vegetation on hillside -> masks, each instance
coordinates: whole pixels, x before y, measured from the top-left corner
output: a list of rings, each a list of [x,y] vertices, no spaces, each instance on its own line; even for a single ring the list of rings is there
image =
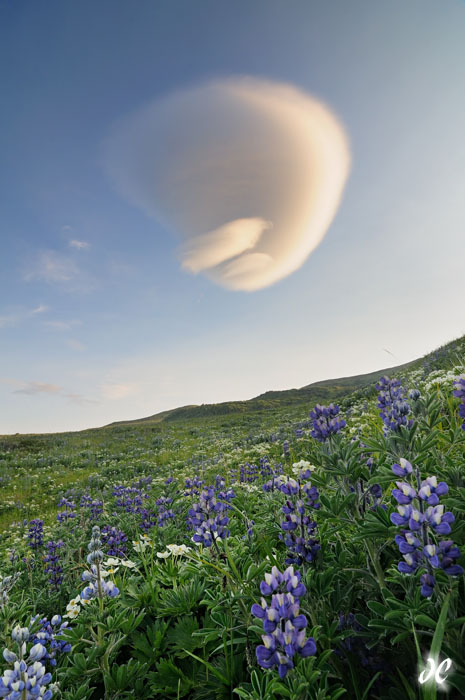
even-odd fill
[[[265,395],[249,402],[257,407],[215,413],[212,407],[185,407],[186,413],[74,433],[39,436],[3,436],[0,440],[0,640],[4,649],[0,697],[76,700],[158,699],[335,700],[340,697],[389,700],[465,696],[465,556],[465,341],[464,337],[383,377],[366,376],[297,390],[328,391],[321,400]],[[440,685],[436,673],[423,685],[421,673],[450,660],[441,666],[446,682]],[[330,402],[339,390],[338,407]]]

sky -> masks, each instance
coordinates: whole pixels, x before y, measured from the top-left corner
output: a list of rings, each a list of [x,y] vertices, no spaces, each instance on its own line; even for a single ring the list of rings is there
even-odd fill
[[[314,381],[368,372],[412,360],[465,333],[463,306],[465,193],[465,42],[465,3],[461,0],[333,0],[324,3],[316,0],[141,0],[137,1],[0,0],[0,212],[0,434],[78,430],[141,417],[179,406],[250,398],[266,391],[299,387]]]

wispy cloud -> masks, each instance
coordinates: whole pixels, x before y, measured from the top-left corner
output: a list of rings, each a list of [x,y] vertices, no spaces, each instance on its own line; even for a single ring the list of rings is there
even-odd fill
[[[15,390],[12,393],[21,394],[34,395],[42,393],[49,394],[59,394],[63,391],[63,387],[54,384],[39,382],[32,381],[32,382],[25,383],[23,387]]]
[[[41,304],[39,304],[39,306],[32,310],[30,313],[35,315],[36,314],[40,314],[49,311],[49,307],[45,305]]]
[[[50,308],[40,303],[36,308],[28,310],[24,309],[25,308],[16,309],[12,312],[0,315],[0,328],[10,326],[14,326],[26,320],[31,317],[47,312]]]
[[[79,273],[79,269],[72,259],[53,251],[41,251],[34,262],[30,267],[25,274],[26,281],[39,280],[51,283],[56,282],[68,282],[74,279]]]
[[[56,320],[44,321],[43,324],[49,328],[60,331],[65,331],[72,330],[76,325],[81,325],[82,321],[75,319],[74,320],[64,321]]]
[[[65,399],[73,403],[81,404],[94,404],[100,402],[96,399],[88,398],[81,394],[67,391],[64,387],[53,383],[33,381],[21,381],[10,378],[0,378],[0,383],[6,384],[14,388],[11,393],[19,395],[32,396],[38,396],[42,395],[49,396],[54,396],[58,398]]]
[[[69,241],[69,246],[75,249],[80,250],[85,250],[89,249],[90,245],[88,242],[83,241],[75,239],[73,239]]]

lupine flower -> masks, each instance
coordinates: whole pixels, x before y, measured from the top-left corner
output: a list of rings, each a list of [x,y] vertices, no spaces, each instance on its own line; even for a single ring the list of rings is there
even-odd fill
[[[4,650],[3,655],[6,661],[13,664],[13,669],[4,671],[0,679],[0,697],[10,700],[33,700],[37,698],[48,700],[53,696],[52,690],[45,687],[52,681],[51,673],[47,673],[45,667],[41,661],[47,653],[45,646],[40,643],[33,644],[29,651],[28,657],[24,659],[27,649],[26,645],[31,635],[29,628],[22,628],[18,626],[12,630],[12,637],[18,646],[18,654],[8,649]]]
[[[89,584],[83,590],[80,595],[81,600],[88,601],[98,597],[101,602],[104,596],[112,598],[119,594],[119,590],[112,581],[107,582],[103,579],[108,573],[101,566],[104,556],[102,549],[101,551],[102,542],[100,538],[101,535],[99,526],[94,526],[92,530],[92,535],[88,547],[90,552],[87,557],[87,561],[90,566],[89,570],[83,572],[81,579]]]
[[[448,485],[444,482],[440,482],[438,485],[437,478],[434,476],[429,477],[421,483],[421,487],[418,492],[418,497],[422,500],[426,501],[427,504],[431,506],[436,506],[439,502],[439,497],[448,493]]]
[[[455,521],[452,512],[444,512],[444,505],[439,504],[439,496],[448,493],[448,486],[443,482],[438,483],[435,476],[428,477],[420,483],[420,475],[417,468],[416,475],[418,493],[408,482],[396,482],[398,487],[391,492],[398,502],[397,512],[390,515],[391,522],[404,528],[394,539],[405,561],[399,562],[398,569],[401,573],[412,574],[422,567],[426,567],[427,571],[420,578],[422,596],[431,597],[436,582],[432,572],[436,568],[442,568],[447,575],[463,575],[463,568],[455,563],[455,559],[460,558],[460,552],[451,540],[439,542],[439,547],[431,541],[429,533],[432,529],[436,536],[447,535],[451,532],[450,524]],[[392,470],[397,475],[408,477],[413,476],[413,467],[408,461],[400,459],[400,464],[393,465]],[[419,510],[414,506],[417,502],[419,506]],[[429,505],[425,511],[425,504]]]
[[[331,403],[328,407],[317,404],[310,413],[309,416],[312,421],[312,427],[311,436],[320,442],[327,440],[330,436],[339,432],[346,426],[346,421],[343,419],[338,419],[337,416],[340,410],[339,406]]]
[[[375,388],[379,391],[378,400],[378,408],[381,409],[379,414],[383,421],[385,433],[394,432],[398,432],[402,426],[409,429],[413,424],[413,420],[407,418],[410,412],[410,407],[408,403],[405,399],[405,391],[401,385],[400,380],[391,379],[386,376],[382,376]]]
[[[439,548],[442,555],[440,566],[447,575],[462,575],[464,571],[463,567],[455,563],[454,560],[460,557],[460,551],[451,540],[439,542]]]
[[[416,490],[406,482],[401,482],[397,481],[396,484],[398,488],[392,490],[392,494],[399,504],[405,505],[406,504],[410,504],[417,495]]]
[[[451,532],[450,523],[454,522],[455,518],[451,512],[444,513],[444,505],[439,505],[432,507],[430,506],[425,512],[425,518],[430,526],[434,529],[437,534],[446,535]]]
[[[101,533],[102,542],[106,549],[108,555],[110,555],[124,558],[126,554],[127,543],[127,537],[123,531],[113,526],[114,527],[107,525],[102,528]]]
[[[395,464],[392,466],[392,470],[396,476],[403,477],[403,478],[412,473],[413,469],[412,465],[406,459],[402,458],[399,460],[401,464]]]
[[[421,593],[424,597],[428,597],[432,596],[434,590],[435,584],[435,577],[431,574],[426,573],[421,575],[420,580],[421,584]]]
[[[459,407],[459,416],[463,419],[462,428],[465,431],[465,374],[462,374],[454,380],[454,388],[453,395],[461,400],[461,404]]]
[[[31,549],[36,550],[42,546],[43,542],[43,521],[39,519],[34,519],[29,522],[28,538]]]
[[[254,616],[263,620],[265,634],[261,636],[264,644],[258,646],[256,650],[257,661],[262,668],[272,668],[277,665],[279,677],[284,678],[289,670],[294,667],[294,658],[296,654],[302,657],[307,657],[316,653],[315,639],[311,638],[305,639],[305,629],[307,625],[307,619],[299,610],[299,598],[307,592],[300,578],[300,573],[289,567],[282,573],[274,566],[270,574],[265,574],[265,580],[261,582],[260,589],[263,595],[273,594],[269,605],[263,597],[260,604],[253,604],[251,611]]]
[[[280,490],[290,497],[282,508],[285,519],[280,523],[285,535],[280,536],[290,552],[284,563],[300,566],[313,561],[320,548],[318,540],[314,536],[318,525],[308,514],[310,510],[320,509],[318,490],[309,482],[303,483],[290,478],[286,479],[282,478],[280,482]],[[308,475],[309,470],[303,472]]]
[[[90,572],[84,572],[82,575],[82,580],[88,582],[88,586],[83,589],[80,594],[81,600],[89,601],[100,596],[100,590],[103,597],[106,596],[113,598],[119,594],[119,590],[112,581],[105,581],[102,576],[102,572],[100,572],[100,588],[98,584],[99,580],[97,571],[97,567],[92,566]]]
[[[197,544],[202,544],[207,547],[210,547],[216,539],[223,539],[229,536],[230,532],[227,528],[229,521],[229,517],[224,513],[229,507],[227,504],[217,500],[215,494],[215,489],[211,487],[203,490],[200,496],[200,502],[193,505],[188,512],[188,524],[195,529],[192,541]]]
[[[59,550],[64,546],[64,542],[60,540],[61,541],[56,542],[52,540],[46,543],[47,555],[45,555],[43,560],[46,565],[45,567],[45,571],[49,576],[49,582],[57,591],[63,580],[63,569],[59,562]]]
[[[162,527],[165,525],[171,520],[175,518],[175,513],[170,506],[173,502],[173,498],[167,497],[160,497],[155,502],[158,512],[158,526]]]
[[[75,510],[76,504],[72,501],[64,497],[58,502],[58,507],[64,509],[59,513],[57,515],[57,522],[65,522],[70,519],[74,519],[76,516]]]
[[[45,617],[40,621],[41,627],[39,631],[33,634],[33,644],[39,643],[44,647],[46,652],[43,659],[49,662],[52,666],[56,666],[57,662],[56,657],[71,651],[71,644],[65,640],[59,637],[65,630],[70,629],[67,622],[62,622],[61,615],[56,615],[49,621]]]

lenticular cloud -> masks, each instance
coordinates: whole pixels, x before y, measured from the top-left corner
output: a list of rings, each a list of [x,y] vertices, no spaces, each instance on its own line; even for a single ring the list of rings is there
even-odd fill
[[[236,78],[214,81],[195,88],[183,90],[149,104],[117,123],[106,143],[106,167],[121,193],[169,228],[181,239],[180,256],[183,268],[193,273],[200,273],[228,289],[252,291],[268,286],[298,269],[323,238],[336,213],[348,173],[350,159],[346,136],[340,123],[327,107],[304,92],[290,85],[249,78]]]

